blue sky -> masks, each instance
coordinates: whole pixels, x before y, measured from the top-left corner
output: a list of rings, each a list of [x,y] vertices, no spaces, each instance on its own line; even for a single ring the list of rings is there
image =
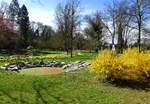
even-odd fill
[[[31,21],[42,22],[43,24],[50,25],[54,27],[55,25],[55,9],[58,3],[66,0],[19,0],[19,3],[20,5],[25,4],[27,6],[29,13],[30,19]],[[83,14],[90,14],[97,10],[103,10],[104,6],[108,4],[111,0],[80,0],[81,2],[81,6],[83,9]],[[12,1],[10,0],[0,0],[1,1],[7,2],[9,3]]]

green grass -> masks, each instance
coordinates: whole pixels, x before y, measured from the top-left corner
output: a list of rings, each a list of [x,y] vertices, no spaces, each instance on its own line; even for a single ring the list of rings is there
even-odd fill
[[[28,61],[28,62],[32,61],[30,62],[37,61],[46,61],[51,62],[52,61],[65,62],[80,61],[85,61],[93,59],[95,57],[96,53],[90,53],[85,51],[81,51],[81,54],[79,55],[77,54],[73,56],[73,58],[70,57],[70,55],[66,56],[62,58],[46,58],[44,57],[43,59],[43,55],[44,56],[52,54],[64,55],[64,52],[60,51],[51,51],[43,50],[46,52],[48,52],[43,54],[38,54],[39,58],[38,58],[35,56],[34,56],[31,58],[18,58],[11,60],[11,58],[5,59],[0,60],[0,65],[4,63],[13,62],[24,61]],[[41,52],[43,51],[42,49]]]
[[[103,83],[97,80],[96,75],[93,74],[88,71],[84,70],[75,72],[67,73],[63,72],[60,68],[61,72],[55,73],[47,73],[43,72],[43,68],[34,68],[32,69],[28,69],[20,71],[20,73],[4,72],[0,72],[0,104],[150,104],[150,91],[147,91],[140,88],[135,88],[122,86],[118,87],[114,85],[107,83]],[[76,55],[72,58],[68,57],[55,59],[45,59],[42,61],[57,61],[66,62],[77,61],[86,60],[86,61],[90,60],[94,58],[96,54],[94,53],[90,53],[86,51],[82,51],[80,55]],[[40,56],[50,54],[61,54],[65,52],[60,51],[38,50],[34,50],[36,54],[33,55],[38,55]],[[9,55],[10,51],[4,50],[0,50],[0,55]],[[26,50],[22,51],[18,53],[26,53]],[[0,62],[0,65],[7,63],[5,62]],[[147,89],[150,90],[150,88]],[[16,60],[19,61],[21,60]]]
[[[72,59],[70,56],[64,58],[54,59],[49,59],[48,61],[54,60],[60,62],[67,62],[80,61],[85,61],[93,59],[95,57],[96,53],[94,53],[82,52],[81,55],[74,55]]]
[[[96,80],[96,78],[94,74],[90,73],[87,71],[76,71],[78,72],[67,73],[63,73],[44,75],[35,76],[33,75],[23,75],[19,73],[0,73],[0,104],[150,104],[150,92],[147,91],[128,88],[124,88],[116,87],[110,84],[102,83]]]
[[[63,51],[54,51],[46,49],[34,49],[30,50],[24,49],[12,50],[8,50],[0,49],[0,56],[7,56],[15,54],[25,55],[23,54],[33,53],[33,55],[37,56],[38,55],[51,54],[56,54],[63,53]]]

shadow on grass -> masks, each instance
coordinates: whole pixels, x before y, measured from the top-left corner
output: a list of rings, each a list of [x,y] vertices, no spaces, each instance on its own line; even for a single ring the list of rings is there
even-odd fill
[[[35,81],[33,83],[33,89],[35,90],[36,94],[36,100],[38,104],[38,100],[41,99],[42,103],[43,104],[49,104],[48,100],[47,102],[46,100],[41,93],[42,90],[46,92],[48,96],[52,97],[53,98],[57,101],[63,103],[61,104],[65,104],[63,100],[62,100],[60,96],[57,96],[53,94],[53,92],[46,91],[48,90],[42,86],[39,82]]]
[[[38,104],[38,99],[42,99],[41,100],[43,104],[47,104],[49,103],[45,100],[40,91],[41,91],[41,85],[40,87],[39,83],[35,82],[33,82],[33,89],[35,90],[36,94],[36,100]]]
[[[118,79],[120,80],[116,79],[118,80],[108,82],[116,87],[123,88],[130,88],[138,90],[150,91],[150,81],[144,82],[129,80],[122,80]]]
[[[12,96],[9,92],[3,91],[1,91],[2,95],[4,95],[10,99],[12,101],[17,103],[17,101],[20,101],[21,104],[26,104],[29,103],[25,101],[23,97],[23,93],[21,91],[20,94],[20,98]]]
[[[7,92],[5,91],[1,91],[2,95],[4,95],[13,101],[17,101],[18,99],[12,96]]]

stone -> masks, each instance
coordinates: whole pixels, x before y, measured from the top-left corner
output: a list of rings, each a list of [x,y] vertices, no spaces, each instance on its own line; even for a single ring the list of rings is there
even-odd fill
[[[0,69],[4,70],[8,69],[4,66],[1,66]]]
[[[18,68],[22,68],[26,66],[27,65],[23,62],[17,62],[14,64],[16,64]]]
[[[25,69],[26,68],[33,68],[34,65],[30,62],[26,63]]]
[[[35,67],[42,67],[41,63],[39,62],[34,62],[33,65]]]
[[[8,64],[3,65],[5,66],[1,66],[1,69],[6,70],[16,71],[19,70],[27,68],[43,67],[60,67],[66,71],[66,72],[78,70],[82,68],[86,67],[90,65],[88,62],[84,61],[79,61],[67,63],[65,62],[55,62],[57,61],[50,62],[46,62],[40,61],[42,62],[19,62]]]
[[[63,66],[63,67],[65,70],[65,72],[67,72],[79,70],[82,68],[87,67],[89,64],[87,62],[83,61],[76,61],[78,62],[73,62],[68,64],[68,65]]]
[[[18,71],[20,69],[16,66],[18,65],[9,65],[7,68],[8,71]]]

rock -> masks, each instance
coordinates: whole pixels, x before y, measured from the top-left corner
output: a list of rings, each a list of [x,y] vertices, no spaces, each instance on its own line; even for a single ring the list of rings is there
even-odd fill
[[[34,65],[30,62],[27,62],[25,68],[33,68]]]
[[[63,64],[60,62],[56,62],[54,65],[54,67],[61,67],[65,64],[63,62]]]
[[[7,69],[9,71],[18,71],[19,69],[17,65],[9,65]]]
[[[69,65],[64,65],[63,64],[62,69],[66,69],[68,66]]]
[[[32,47],[31,45],[27,47],[28,51],[30,49],[33,49],[33,45]]]
[[[16,71],[22,69],[28,68],[43,67],[59,67],[63,68],[66,72],[78,70],[82,68],[86,67],[90,65],[88,62],[84,61],[79,61],[67,63],[63,62],[55,62],[57,61],[50,62],[46,62],[40,61],[42,62],[18,62],[10,64],[6,64],[3,66],[1,66],[1,69],[6,70]]]
[[[42,67],[42,64],[39,62],[34,62],[33,65],[33,67]]]
[[[0,69],[4,70],[8,69],[4,66],[1,66]]]
[[[87,62],[83,61],[76,61],[78,62],[73,62],[68,64],[68,65],[63,66],[63,67],[65,70],[65,72],[67,72],[79,70],[82,68],[87,67],[89,64]]]
[[[17,65],[18,69],[19,67],[20,69],[25,67],[27,65],[23,62],[16,62],[15,65]]]

